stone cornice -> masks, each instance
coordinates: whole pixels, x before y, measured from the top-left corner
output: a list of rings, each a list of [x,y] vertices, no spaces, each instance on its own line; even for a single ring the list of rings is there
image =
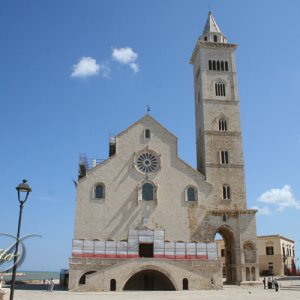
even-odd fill
[[[190,61],[190,62],[192,65],[198,52],[200,48],[209,48],[213,49],[230,48],[236,49],[238,45],[237,44],[227,43],[223,43],[207,42],[199,40],[198,40],[193,51]]]
[[[205,130],[204,133],[204,135],[221,136],[230,136],[239,137],[241,136],[241,132],[237,132],[223,131],[217,131]]]
[[[207,163],[206,166],[208,168],[228,168],[226,169],[232,168],[237,169],[241,169],[245,166],[242,164],[219,164]]]
[[[238,209],[234,210],[226,209],[217,209],[213,210],[209,210],[208,213],[208,214],[216,216],[224,216],[222,215],[226,214],[230,216],[235,216],[243,214],[257,214],[255,213],[259,210],[253,209]]]
[[[203,99],[204,104],[205,103],[216,104],[221,105],[219,104],[232,105],[238,105],[239,103],[239,101],[235,100],[225,100],[209,99]]]

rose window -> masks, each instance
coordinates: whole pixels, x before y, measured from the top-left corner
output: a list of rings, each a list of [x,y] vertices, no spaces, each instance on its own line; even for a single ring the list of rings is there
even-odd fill
[[[137,168],[141,171],[145,173],[148,173],[155,172],[158,166],[158,161],[157,157],[153,154],[148,152],[146,152],[141,154],[137,157],[136,164]]]

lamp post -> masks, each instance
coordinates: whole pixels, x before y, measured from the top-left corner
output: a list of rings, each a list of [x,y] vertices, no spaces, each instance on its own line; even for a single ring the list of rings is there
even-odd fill
[[[20,233],[22,217],[22,210],[30,192],[32,191],[30,187],[27,183],[27,180],[24,179],[21,184],[20,184],[15,188],[18,192],[18,200],[20,204],[19,220],[18,223],[17,237],[15,249],[14,258],[13,271],[12,276],[11,287],[10,296],[10,300],[13,300],[14,296],[15,281],[16,275],[17,263],[18,249],[19,245]]]

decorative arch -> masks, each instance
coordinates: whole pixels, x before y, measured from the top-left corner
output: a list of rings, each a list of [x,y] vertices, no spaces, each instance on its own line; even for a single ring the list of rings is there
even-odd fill
[[[232,266],[234,265],[236,260],[235,256],[235,252],[234,243],[235,242],[234,237],[233,231],[231,227],[227,225],[222,225],[222,226],[218,228],[215,232],[214,237],[217,233],[221,235],[224,241],[225,251],[224,250],[225,257],[224,274],[226,278],[226,283],[231,283],[235,281],[236,276],[235,272],[236,272],[235,268]]]
[[[143,282],[150,288],[154,286],[152,285],[151,287],[151,285],[155,279],[151,278],[151,275],[156,275],[161,276],[160,279],[164,279],[167,281],[161,283],[165,283],[167,282],[170,289],[166,289],[166,285],[164,289],[156,289],[157,290],[179,290],[175,281],[171,274],[162,268],[155,266],[147,265],[136,269],[135,270],[130,272],[126,279],[124,284],[122,290],[144,290],[142,289],[135,289],[134,280],[139,280],[139,275],[140,277],[141,275],[142,279],[146,280],[146,282]],[[145,275],[150,275],[150,277],[143,277]],[[149,285],[147,285],[147,281],[148,280]],[[147,289],[150,290],[155,290],[155,289]],[[146,286],[142,285],[142,288]],[[155,281],[154,284],[155,286]]]
[[[86,276],[92,274],[96,272],[97,271],[89,271],[87,272],[83,272],[80,277],[79,281],[79,285],[83,285],[86,284]]]

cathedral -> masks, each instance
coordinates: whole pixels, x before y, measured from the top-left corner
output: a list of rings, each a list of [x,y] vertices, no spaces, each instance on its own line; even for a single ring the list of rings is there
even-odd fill
[[[259,278],[256,231],[256,210],[247,209],[245,186],[244,166],[235,52],[237,45],[228,42],[210,12],[203,31],[196,43],[190,61],[193,66],[195,105],[195,124],[197,155],[197,170],[178,157],[177,148],[177,138],[148,113],[109,141],[109,159],[89,165],[83,157],[80,161],[77,189],[76,212],[72,254],[70,258],[69,289],[75,291],[167,290],[192,290],[221,288],[224,281],[233,284],[247,284],[256,282]],[[217,234],[224,238],[224,260],[218,260],[215,238]]]

